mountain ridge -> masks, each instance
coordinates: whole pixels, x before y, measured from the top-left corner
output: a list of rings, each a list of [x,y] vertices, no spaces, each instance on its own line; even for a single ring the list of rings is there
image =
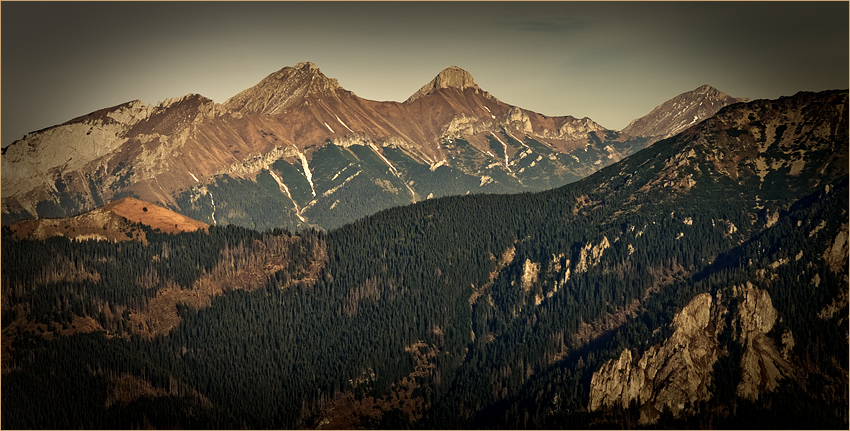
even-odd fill
[[[352,94],[341,87],[336,79],[326,77],[313,62],[301,62],[292,67],[286,67],[267,76],[257,84],[233,96],[224,102],[222,106],[231,111],[245,113],[249,112],[270,115],[282,114],[293,104],[308,96],[325,96],[338,97],[337,91]]]
[[[846,89],[731,105],[713,117],[571,184],[533,193],[450,196],[389,208],[328,231],[306,229],[295,235],[279,229],[262,233],[234,226],[211,226],[207,233],[151,234],[151,244],[3,240],[4,275],[4,369],[4,422],[46,428],[138,427],[225,428],[632,428],[643,425],[662,428],[847,427],[848,97]],[[153,389],[110,407],[116,376],[127,373]],[[344,168],[340,178],[362,169],[348,184],[367,176],[366,164]],[[216,198],[217,218],[232,209]],[[351,150],[366,159],[368,146],[350,145]],[[269,172],[259,185],[278,186]],[[226,183],[209,189],[218,197]]]
[[[627,136],[606,129],[588,117],[550,117],[504,103],[478,87],[470,73],[455,66],[446,68],[404,103],[365,100],[340,87],[336,80],[325,76],[314,63],[304,62],[275,72],[221,104],[196,94],[167,99],[153,106],[134,101],[97,111],[28,136],[3,150],[3,224],[30,218],[69,216],[85,212],[116,198],[130,196],[157,203],[210,224],[235,223],[252,228],[324,226],[333,227],[384,208],[452,194],[521,192],[555,187],[583,177],[650,144],[654,138]],[[354,202],[358,193],[374,197],[347,208],[340,202]],[[272,214],[272,202],[285,212],[271,217],[259,213]],[[270,180],[269,187],[260,187],[261,178]],[[216,213],[216,203],[229,209]],[[233,195],[238,184],[241,196]]]
[[[432,93],[439,89],[452,88],[462,90],[469,88],[473,89],[476,93],[481,90],[475,82],[471,74],[465,70],[457,66],[451,66],[441,71],[432,81],[423,86],[403,103],[409,103],[417,99]]]
[[[695,89],[678,95],[657,106],[647,114],[632,121],[619,132],[624,136],[648,136],[659,139],[670,137],[701,120],[712,116],[721,108],[730,104],[744,101],[744,99],[732,97],[707,84],[703,84]]]

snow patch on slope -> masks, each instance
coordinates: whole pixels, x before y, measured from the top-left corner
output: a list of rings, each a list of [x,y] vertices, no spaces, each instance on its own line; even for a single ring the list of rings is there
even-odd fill
[[[412,201],[416,203],[416,197],[415,193],[399,174],[393,164],[379,151],[377,147],[374,143],[370,143],[369,145],[372,150],[387,164],[393,174],[402,181],[402,182],[411,194]]]
[[[340,116],[336,115],[335,116],[338,122],[351,132],[354,133],[352,129],[347,126],[339,117]]]
[[[362,171],[358,171],[353,175],[345,179],[342,183],[335,187],[323,193],[322,196],[326,197],[332,194],[345,185],[354,178],[358,176]]]
[[[298,203],[294,200],[289,189],[277,174],[266,165],[266,168],[277,183],[281,192],[287,196],[293,203],[296,210],[296,214],[303,223],[307,221],[302,217],[301,213],[302,211],[299,207]]]
[[[212,209],[211,218],[214,225],[217,225],[217,222],[215,218],[216,206],[214,201],[213,194],[209,191],[206,192],[210,195]]]
[[[505,161],[505,166],[510,172],[509,164],[507,148],[507,146],[498,136],[491,132],[491,135],[500,143],[501,143],[504,149]]]
[[[505,133],[513,139],[518,142],[530,151],[531,151],[531,148],[521,140],[517,139],[514,135],[509,132],[510,131],[505,130]]]
[[[302,163],[302,166],[304,170],[304,174],[309,183],[311,187],[311,191],[314,198],[316,195],[314,185],[312,181],[312,174],[309,168],[309,165],[305,155],[293,145],[293,147],[297,153],[298,156]]]
[[[338,172],[332,177],[331,181],[335,181],[347,168],[352,166],[354,165],[350,164]]]

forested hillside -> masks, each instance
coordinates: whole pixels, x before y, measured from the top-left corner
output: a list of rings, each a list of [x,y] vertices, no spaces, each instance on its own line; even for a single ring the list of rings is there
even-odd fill
[[[13,240],[6,228],[2,239],[3,339],[2,426],[12,428],[216,427],[221,428],[462,428],[707,427],[848,428],[848,164],[847,91],[833,91],[729,106],[708,120],[571,185],[539,193],[447,197],[386,210],[331,231],[254,231],[233,227],[173,235],[145,231],[149,244],[125,243]]]

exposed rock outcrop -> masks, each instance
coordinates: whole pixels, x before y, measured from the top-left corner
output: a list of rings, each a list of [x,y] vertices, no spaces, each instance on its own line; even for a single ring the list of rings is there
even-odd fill
[[[5,149],[2,160],[3,181],[2,188],[5,203],[7,197],[37,192],[43,189],[55,190],[55,177],[59,172],[83,169],[89,163],[117,149],[127,141],[126,132],[133,126],[147,118],[153,113],[154,107],[135,100],[130,102],[104,109],[45,130],[28,134]],[[35,214],[35,206],[31,199],[21,200],[25,207]],[[52,145],[58,141],[65,145]]]
[[[524,132],[529,133],[533,131],[533,128],[529,116],[521,109],[517,107],[513,107],[508,111],[508,115],[504,122],[504,125],[511,127]]]
[[[705,293],[697,296],[675,316],[672,325],[676,330],[663,344],[652,346],[639,357],[634,357],[631,350],[624,350],[618,359],[609,360],[593,376],[591,381],[589,410],[597,410],[608,407],[628,408],[631,402],[637,402],[641,409],[640,423],[645,424],[654,423],[665,409],[669,409],[675,417],[681,415],[688,405],[709,400],[715,361],[727,354],[725,346],[719,344],[718,337],[726,328],[728,310],[719,292],[715,297]],[[785,348],[781,355],[768,335],[778,317],[767,291],[756,288],[748,282],[745,286],[732,288],[733,295],[739,299],[732,322],[733,341],[744,347],[741,363],[741,379],[737,387],[737,394],[743,398],[754,400],[762,393],[774,390],[782,378],[793,374],[793,369],[786,359],[794,347],[790,333],[784,337]]]
[[[535,282],[537,282],[540,269],[540,264],[533,262],[527,258],[523,266],[523,272],[521,280],[521,284],[524,291],[528,291]]]
[[[590,242],[580,249],[579,254],[579,259],[574,269],[576,274],[585,272],[599,263],[605,250],[610,247],[610,243],[606,235],[598,245],[592,245]]]
[[[841,227],[832,244],[831,247],[827,248],[823,255],[824,260],[828,263],[832,271],[838,273],[848,263],[848,224],[844,223]]]
[[[453,118],[448,125],[444,127],[440,137],[441,141],[456,139],[479,133],[492,131],[494,129],[490,121],[483,121],[476,117],[471,117],[464,115],[460,115],[460,116]]]
[[[635,362],[631,350],[624,350],[619,359],[609,361],[592,376],[589,410],[595,410],[610,406],[620,406],[626,409],[633,400],[641,404],[641,423],[653,423],[666,406],[677,416],[684,408],[686,404],[706,400],[711,396],[709,391],[712,369],[721,352],[716,338],[724,327],[719,324],[728,310],[707,292],[696,297],[675,316],[673,321],[674,333],[663,345],[654,345]]]
[[[456,66],[452,66],[443,70],[430,82],[422,87],[415,93],[408,98],[405,102],[406,104],[422,97],[430,94],[439,89],[454,88],[459,90],[463,90],[467,88],[471,88],[477,92],[481,90],[474,81],[472,75],[462,68]]]
[[[792,371],[790,364],[779,352],[774,343],[767,335],[773,327],[778,317],[769,295],[766,291],[755,288],[748,281],[745,288],[735,290],[742,298],[737,307],[737,313],[732,323],[736,340],[740,344],[745,347],[741,361],[741,380],[737,388],[737,393],[740,397],[751,400],[758,400],[759,394],[774,390],[784,375],[790,375]],[[788,356],[794,341],[790,341],[791,345],[784,356]]]

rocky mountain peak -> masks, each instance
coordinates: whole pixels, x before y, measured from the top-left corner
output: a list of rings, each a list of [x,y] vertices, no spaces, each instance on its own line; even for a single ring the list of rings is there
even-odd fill
[[[469,88],[479,91],[480,89],[475,82],[471,74],[458,66],[450,66],[439,73],[434,79],[424,86],[409,98],[406,102],[410,102],[426,95],[430,94],[439,89],[454,88],[459,90],[463,90]]]
[[[704,94],[715,93],[724,94],[712,86],[707,84],[703,84],[695,89],[690,93],[699,94]],[[688,93],[683,93],[686,94]]]
[[[157,104],[155,108],[167,108],[186,102],[191,102],[195,101],[198,103],[212,103],[212,100],[201,95],[196,93],[190,93],[185,95],[171,98],[167,98]]]
[[[680,96],[688,97],[689,96],[693,98],[717,101],[725,101],[730,103],[746,102],[751,100],[747,98],[734,97],[727,94],[708,84],[704,84],[692,91],[684,93]]]
[[[712,116],[725,106],[745,100],[730,96],[705,83],[695,89],[678,95],[653,109],[650,113],[633,121],[621,131],[622,135],[632,137],[641,136],[659,140],[672,136]]]
[[[267,115],[274,115],[282,112],[287,108],[307,96],[330,97],[338,97],[337,92],[343,90],[336,79],[327,78],[313,62],[301,62],[292,67],[287,66],[269,75],[256,85],[228,99],[224,104],[226,109],[245,113],[259,113]]]
[[[318,66],[314,63],[309,61],[305,62],[300,62],[296,64],[293,68],[296,69],[305,69],[318,72],[319,70]]]
[[[454,66],[450,66],[439,73],[431,83],[434,88],[454,88],[463,89],[469,87],[477,88],[477,87],[471,74],[460,67]]]

